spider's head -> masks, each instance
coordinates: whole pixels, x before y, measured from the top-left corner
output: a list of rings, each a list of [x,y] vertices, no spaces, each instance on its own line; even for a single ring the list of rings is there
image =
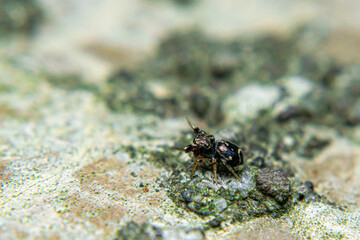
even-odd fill
[[[215,139],[213,135],[207,135],[207,134],[203,129],[202,131],[199,127],[195,127],[188,118],[186,118],[191,128],[194,130],[195,136],[193,140],[193,143],[201,148],[203,148],[208,149],[212,147],[215,142]]]

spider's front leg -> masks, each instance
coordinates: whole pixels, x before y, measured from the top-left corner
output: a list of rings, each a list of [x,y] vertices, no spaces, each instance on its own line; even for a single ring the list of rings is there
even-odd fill
[[[193,176],[196,168],[199,163],[202,163],[206,161],[207,160],[209,159],[206,158],[197,158],[199,159],[195,159],[195,161],[191,174],[191,181],[193,178]]]
[[[191,153],[193,152],[196,156],[198,153],[199,149],[198,145],[187,145],[187,146],[183,148],[177,147],[171,147],[171,149],[180,151],[184,151],[184,152],[189,154],[189,157],[191,157]]]

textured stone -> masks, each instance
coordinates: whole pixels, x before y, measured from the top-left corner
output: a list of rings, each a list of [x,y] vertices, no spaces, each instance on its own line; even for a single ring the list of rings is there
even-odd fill
[[[291,215],[293,222],[293,231],[302,238],[307,239],[360,239],[360,227],[359,223],[360,219],[360,212],[359,210],[352,213],[347,213],[324,204],[320,203],[312,203],[310,204],[297,206]]]
[[[273,197],[280,203],[284,203],[288,198],[290,196],[291,190],[291,184],[290,180],[285,177],[281,171],[271,170],[267,168],[265,168],[258,172],[256,180],[257,188],[264,193]]]
[[[346,71],[349,61],[359,58],[357,9],[360,3],[355,0],[330,2],[325,10],[335,14],[319,14],[323,3],[314,1],[280,2],[259,0],[252,4],[242,1],[198,1],[193,5],[180,8],[171,1],[79,1],[75,0],[61,1],[38,0],[48,17],[30,38],[21,34],[1,36],[0,53],[0,239],[114,239],[118,230],[133,222],[131,229],[142,229],[153,236],[162,235],[164,239],[203,239],[206,231],[206,239],[359,239],[359,148],[358,71]],[[265,167],[285,170],[294,183],[296,179],[313,181],[315,191],[332,201],[336,207],[307,201],[312,194],[310,185],[303,188],[304,200],[292,206],[278,218],[282,206],[272,196],[253,188],[248,184],[241,185],[228,170],[219,168],[219,185],[215,187],[213,175],[201,174],[213,169],[208,165],[198,166],[194,180],[189,183],[190,187],[199,186],[202,179],[209,182],[190,197],[184,196],[194,204],[194,209],[210,215],[216,208],[212,199],[224,198],[228,205],[212,225],[216,227],[224,215],[234,219],[225,219],[220,229],[211,229],[207,222],[215,216],[200,216],[184,206],[187,202],[170,200],[169,194],[180,194],[181,190],[173,193],[162,180],[178,169],[177,180],[183,184],[189,181],[192,164],[187,155],[169,150],[176,143],[189,142],[188,127],[184,121],[185,115],[214,131],[224,127],[230,130],[245,154],[247,165],[257,156],[265,157]],[[199,48],[193,44],[188,44],[193,50],[189,60],[174,66],[176,71],[181,72],[190,66],[198,76],[176,80],[184,92],[173,86],[173,73],[151,75],[142,86],[156,98],[193,111],[170,113],[168,118],[158,117],[151,111],[141,115],[109,111],[101,96],[106,79],[113,70],[131,67],[135,73],[144,74],[137,67],[138,60],[150,53],[156,54],[155,46],[160,42],[159,36],[166,38],[168,29],[185,29],[194,23],[212,42],[225,43],[225,47],[213,57],[207,58],[207,53],[213,53],[206,45],[199,59]],[[275,105],[283,104],[281,123],[274,124],[271,120],[275,118],[272,105],[256,112],[255,116],[240,124],[224,122],[222,113],[224,102],[239,89],[250,85],[279,86],[282,97]],[[315,124],[314,132],[327,125],[326,132],[336,132],[326,148],[318,149],[310,161],[299,155],[309,124]],[[18,1],[4,0],[17,6],[15,10],[8,11],[10,6],[2,4],[0,12],[5,10],[18,26],[29,23]],[[283,82],[287,76],[306,76],[314,85],[309,98],[303,79],[291,80],[292,90]],[[338,21],[332,29],[314,28],[313,18],[318,22]],[[254,39],[233,45],[233,38],[250,31]],[[175,59],[171,53],[166,60],[153,65],[154,72]],[[312,27],[293,31],[305,19]],[[173,53],[188,59],[188,52],[174,48]],[[172,93],[177,93],[182,101],[171,100]],[[341,62],[333,62],[332,56],[338,56]],[[246,174],[236,168],[240,178]],[[164,105],[158,103],[157,109],[164,110]],[[347,30],[337,30],[346,23]],[[295,141],[288,141],[284,138],[289,135]],[[58,73],[57,79],[47,73]],[[276,16],[269,25],[267,19]],[[264,12],[267,18],[258,18]],[[131,94],[130,88],[121,88]],[[240,190],[229,191],[230,186]],[[259,170],[255,165],[248,168]],[[298,98],[287,98],[298,94]]]

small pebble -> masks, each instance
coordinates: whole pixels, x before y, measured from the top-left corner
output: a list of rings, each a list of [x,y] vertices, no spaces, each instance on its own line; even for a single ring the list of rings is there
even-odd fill
[[[208,222],[207,221],[207,225],[208,225],[213,228],[219,227],[221,226],[221,222],[223,221],[219,220],[221,219],[215,218],[213,219]]]
[[[214,204],[216,209],[220,212],[221,212],[227,208],[227,203],[225,199],[224,198],[220,198],[216,200],[215,199]]]

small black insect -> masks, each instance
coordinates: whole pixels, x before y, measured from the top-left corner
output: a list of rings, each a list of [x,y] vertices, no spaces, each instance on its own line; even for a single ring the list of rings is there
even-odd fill
[[[198,164],[204,162],[208,160],[213,166],[214,175],[216,184],[218,183],[217,178],[217,164],[220,162],[226,166],[229,170],[237,179],[241,181],[241,180],[234,170],[233,167],[240,165],[244,163],[244,157],[242,152],[238,146],[230,142],[225,140],[215,141],[215,137],[212,135],[207,135],[207,133],[199,128],[193,125],[187,117],[186,119],[190,126],[194,131],[195,136],[193,140],[193,144],[187,146],[183,148],[174,147],[173,149],[183,151],[187,153],[191,156],[192,152],[195,158],[195,163],[191,175],[191,179],[193,179],[194,172]]]

